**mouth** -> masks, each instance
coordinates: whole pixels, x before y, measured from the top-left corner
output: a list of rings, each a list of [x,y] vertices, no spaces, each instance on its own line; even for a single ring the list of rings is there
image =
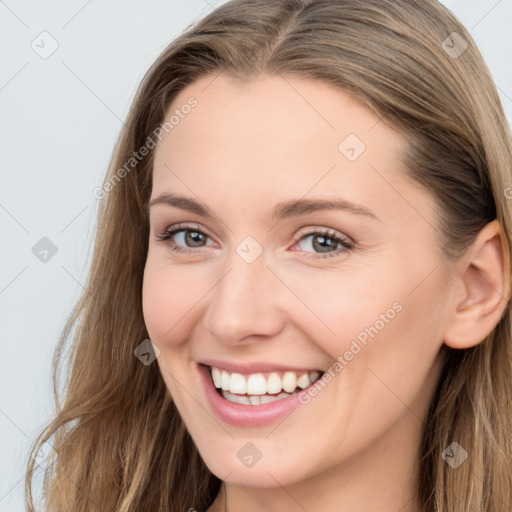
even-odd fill
[[[208,368],[211,379],[218,394],[231,403],[249,406],[254,406],[266,404],[287,398],[300,392],[320,379],[324,372],[320,370],[302,370],[298,371],[282,370],[267,372],[244,374],[229,371],[212,366]]]

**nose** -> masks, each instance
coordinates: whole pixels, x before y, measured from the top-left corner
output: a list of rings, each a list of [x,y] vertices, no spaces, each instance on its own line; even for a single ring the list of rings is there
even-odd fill
[[[206,329],[220,342],[232,346],[249,343],[277,335],[283,328],[285,320],[284,310],[280,301],[283,285],[266,265],[266,261],[262,254],[255,262],[247,263],[235,253],[224,269],[223,275],[208,295],[210,299],[207,306],[203,319]]]

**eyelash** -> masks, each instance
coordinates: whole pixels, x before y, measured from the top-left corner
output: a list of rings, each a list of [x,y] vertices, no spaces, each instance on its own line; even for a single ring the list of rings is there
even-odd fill
[[[348,238],[342,237],[334,231],[327,229],[321,230],[306,231],[301,233],[296,243],[313,235],[319,235],[328,238],[341,245],[342,249],[336,251],[323,254],[321,253],[312,253],[316,256],[306,256],[317,259],[323,259],[341,255],[353,249],[354,245]],[[198,225],[181,224],[175,226],[172,230],[168,229],[156,237],[157,241],[163,242],[167,242],[170,249],[179,253],[190,253],[195,252],[194,248],[190,248],[186,249],[175,244],[169,241],[171,238],[178,233],[184,231],[190,231],[195,232],[210,238],[208,234],[203,231]],[[202,247],[196,248],[201,249]]]

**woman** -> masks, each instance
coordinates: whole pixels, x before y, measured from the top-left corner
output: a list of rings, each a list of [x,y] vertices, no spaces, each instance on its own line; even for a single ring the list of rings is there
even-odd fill
[[[96,244],[88,286],[67,325],[57,350],[56,369],[65,343],[74,327],[69,382],[57,415],[38,440],[32,455],[47,443],[55,448],[56,458],[46,469],[46,506],[53,511],[288,511],[309,510],[460,512],[467,511],[506,512],[512,502],[512,355],[510,249],[512,241],[512,139],[494,83],[473,39],[453,15],[436,1],[375,0],[313,1],[237,0],[224,4],[173,42],[147,73],[132,106],[103,187],[94,193],[101,201]],[[34,463],[29,463],[27,478],[28,509],[32,510],[30,487]]]

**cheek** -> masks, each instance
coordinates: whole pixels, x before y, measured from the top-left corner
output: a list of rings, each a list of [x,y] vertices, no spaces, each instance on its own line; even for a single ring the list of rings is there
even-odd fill
[[[142,304],[144,320],[150,337],[162,350],[181,344],[186,337],[184,336],[194,318],[195,313],[201,299],[207,291],[207,285],[198,276],[181,268],[179,271],[173,268],[170,263],[156,259],[148,259],[145,267],[142,294]]]
[[[207,265],[203,266],[180,264],[174,264],[164,255],[156,254],[152,257],[148,257],[144,271],[142,294],[142,304],[144,321],[150,338],[160,349],[163,353],[167,352],[192,350],[191,344],[187,343],[190,339],[193,331],[201,322],[212,296],[212,292],[222,275]]]
[[[403,283],[401,279],[388,279],[380,276],[390,274],[367,267],[363,269],[352,266],[339,271],[307,272],[295,273],[289,272],[284,278],[301,302],[291,296],[289,310],[296,324],[330,356],[336,358],[350,348],[354,339],[363,347],[383,332],[403,314],[404,302]]]
[[[414,280],[406,279],[396,282],[390,293],[380,295],[381,301],[374,297],[369,300],[369,314],[363,313],[364,320],[358,317],[358,324],[351,324],[351,336],[344,338],[344,349],[349,343],[349,348],[344,354],[344,373],[350,388],[360,393],[364,389],[365,397],[362,417],[368,417],[377,412],[385,419],[392,421],[394,416],[404,410],[404,403],[418,417],[422,416],[436,380],[437,362],[442,342],[442,320],[444,313],[443,298],[445,291],[439,276],[433,276],[412,292]]]
[[[290,309],[296,325],[317,345],[334,360],[339,361],[346,373],[353,374],[371,367],[384,369],[391,379],[401,383],[401,377],[413,376],[414,372],[421,371],[426,374],[442,343],[443,297],[447,295],[441,275],[438,271],[425,279],[431,268],[419,269],[414,265],[397,259],[395,263],[384,269],[360,268],[347,268],[342,272],[317,273],[309,279],[302,274],[301,280],[289,273],[287,282],[292,283],[294,292],[302,299],[303,305],[295,301],[296,306]],[[407,376],[403,371],[408,368]],[[418,287],[413,283],[421,283]]]

